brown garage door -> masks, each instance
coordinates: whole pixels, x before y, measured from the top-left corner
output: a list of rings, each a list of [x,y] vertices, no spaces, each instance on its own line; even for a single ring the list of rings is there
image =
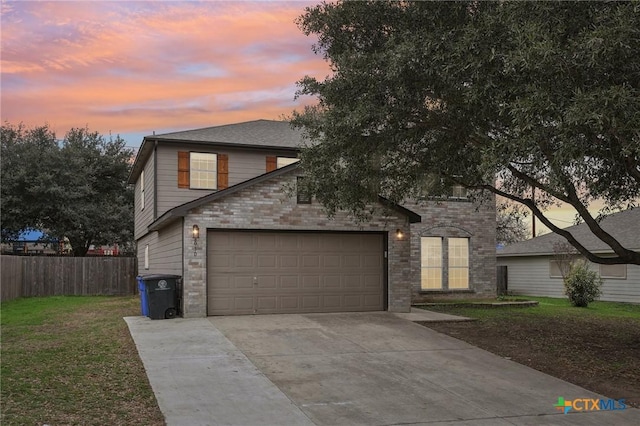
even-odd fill
[[[372,311],[385,309],[384,239],[382,234],[362,233],[277,232],[209,231],[207,237],[207,277],[208,315],[322,312]]]

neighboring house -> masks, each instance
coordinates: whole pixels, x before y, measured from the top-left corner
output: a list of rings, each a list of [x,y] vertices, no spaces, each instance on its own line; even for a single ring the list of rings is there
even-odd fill
[[[235,314],[364,311],[409,311],[412,300],[441,294],[495,295],[495,205],[492,199],[486,204],[471,203],[461,191],[455,201],[444,198],[399,207],[380,197],[371,221],[359,223],[342,211],[329,219],[320,203],[303,193],[296,193],[296,183],[304,176],[296,160],[303,135],[286,122],[259,120],[248,122],[144,137],[128,181],[135,185],[135,235],[138,251],[139,274],[175,274],[183,277],[182,294],[184,317]]]
[[[15,255],[46,256],[65,255],[70,253],[71,249],[67,239],[61,242],[56,239],[47,238],[44,232],[39,230],[23,231],[16,240],[6,242],[1,244],[1,250],[2,254]]]
[[[508,292],[515,294],[537,296],[564,297],[563,272],[566,268],[566,261],[557,253],[558,244],[567,246],[566,240],[558,234],[547,234],[529,240],[513,244],[497,251],[497,265],[507,267]],[[589,263],[590,268],[598,272],[604,281],[600,300],[610,301],[640,303],[640,266],[631,264],[607,265]],[[600,223],[603,229],[612,235],[625,247],[640,252],[640,209],[632,209],[607,216]],[[613,251],[590,231],[585,223],[566,228],[581,244],[591,251],[603,255],[613,255]]]

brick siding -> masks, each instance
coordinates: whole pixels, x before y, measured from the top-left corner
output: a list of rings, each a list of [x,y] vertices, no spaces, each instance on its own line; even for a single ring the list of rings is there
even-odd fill
[[[313,199],[312,204],[297,204],[295,194],[291,194],[284,187],[294,184],[298,170],[284,175],[261,182],[218,200],[194,209],[185,217],[184,228],[184,238],[185,246],[183,251],[185,270],[183,281],[184,300],[183,311],[185,317],[203,317],[207,315],[206,298],[207,285],[206,258],[207,247],[206,229],[231,229],[323,231],[378,231],[387,232],[388,240],[388,310],[398,312],[409,312],[412,294],[412,267],[410,259],[411,243],[408,219],[400,213],[378,206],[378,213],[367,223],[358,223],[346,213],[339,212],[330,219],[319,203]],[[194,253],[191,232],[194,223],[199,226],[201,235],[196,253]],[[402,239],[397,239],[395,234],[397,229],[402,229],[405,235]]]

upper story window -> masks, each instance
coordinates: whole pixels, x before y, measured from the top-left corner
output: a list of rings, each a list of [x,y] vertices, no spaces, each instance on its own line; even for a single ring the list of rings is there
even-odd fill
[[[205,189],[224,189],[228,187],[228,156],[225,154],[205,153],[199,152],[178,152],[178,188]]]
[[[424,181],[421,185],[419,198],[422,198],[438,200],[452,200],[467,201],[469,200],[468,189],[462,185],[453,182],[444,178],[440,178],[436,176],[429,175],[424,177]],[[460,178],[460,175],[455,177]]]
[[[286,166],[297,162],[301,160],[298,158],[281,157],[277,157],[277,168],[281,168]]]
[[[190,152],[190,188],[199,189],[217,189],[217,154]]]
[[[145,174],[143,169],[140,176],[140,190],[141,196],[140,200],[141,204],[141,210],[144,210],[145,206]]]
[[[468,189],[461,185],[453,185],[450,187],[450,191],[449,198],[456,199],[467,199],[468,197]]]
[[[266,172],[270,172],[272,171],[300,161],[300,158],[285,157],[267,156],[266,159]]]

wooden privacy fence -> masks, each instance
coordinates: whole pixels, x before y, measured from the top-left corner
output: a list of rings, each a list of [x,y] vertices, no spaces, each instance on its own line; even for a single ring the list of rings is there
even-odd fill
[[[127,295],[136,294],[137,289],[136,280],[136,259],[129,257],[48,257],[26,256],[0,256],[1,286],[0,300],[4,301],[20,297],[68,295]]]

